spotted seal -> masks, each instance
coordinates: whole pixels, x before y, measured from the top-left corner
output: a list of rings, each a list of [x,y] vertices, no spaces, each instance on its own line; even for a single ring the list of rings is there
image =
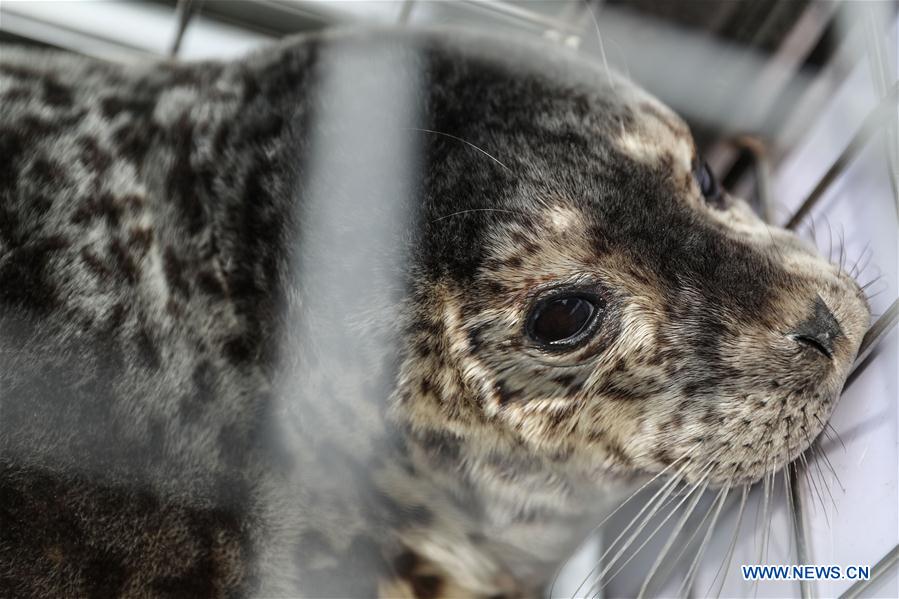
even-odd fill
[[[0,511],[0,595],[22,597],[535,596],[599,517],[645,478],[661,472],[716,486],[750,483],[797,457],[823,428],[869,321],[867,302],[855,282],[788,231],[768,226],[717,184],[680,117],[632,83],[555,49],[458,33],[353,32],[297,37],[233,62],[114,64],[59,53],[5,47],[0,58]]]

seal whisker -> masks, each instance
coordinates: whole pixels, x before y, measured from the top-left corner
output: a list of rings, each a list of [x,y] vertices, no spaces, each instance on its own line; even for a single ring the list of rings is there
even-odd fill
[[[734,528],[734,532],[730,544],[723,560],[715,574],[709,587],[704,596],[710,596],[710,592],[714,586],[719,576],[721,576],[721,581],[715,594],[716,598],[720,596],[725,582],[727,578],[727,571],[735,549],[744,514],[748,496],[749,486],[744,484],[742,488],[740,503],[738,510],[737,521]]]
[[[686,453],[653,476],[625,499],[611,512],[607,515],[596,525],[591,530],[587,537],[589,538],[600,529],[603,525],[626,505],[643,491],[660,478],[666,474],[668,470],[683,460],[687,458]],[[562,570],[571,558],[569,557],[557,567],[549,589],[549,595],[552,596],[555,585]]]
[[[845,264],[846,253],[845,236],[845,230],[842,224],[840,224],[840,247],[839,266],[841,270],[844,270]]]
[[[652,515],[656,512],[656,508],[650,509],[657,503],[660,505],[665,502],[671,495],[673,490],[680,481],[682,472],[686,468],[687,464],[686,462],[675,475],[668,479],[632,519],[611,544],[604,551],[593,568],[585,574],[582,581],[575,590],[573,596],[577,596],[590,577],[600,568],[603,561],[609,553],[628,531],[633,526],[640,520],[646,510],[651,509],[650,514],[643,518],[642,523],[638,528],[636,535],[647,524]]]
[[[824,461],[824,462],[834,479],[839,485],[842,491],[846,491],[836,471],[828,457],[825,450],[824,450],[817,441],[812,447],[812,448],[818,458]]]
[[[721,488],[715,496],[715,499],[712,504],[706,511],[699,523],[693,527],[693,531],[687,539],[681,544],[681,548],[673,559],[668,560],[669,564],[662,577],[663,580],[667,580],[675,567],[679,564],[699,533],[703,530],[703,527],[709,528],[714,526],[714,517],[710,524],[706,527],[708,520],[712,516],[718,501],[723,492],[726,496],[726,490],[731,487],[728,485]]]
[[[597,563],[585,576],[584,580],[575,590],[575,596],[579,592],[586,580],[599,568],[602,561],[630,527],[635,525],[646,510],[650,509],[657,501],[661,503],[665,501],[679,482],[683,473],[689,462],[685,462],[675,474],[665,481],[662,485],[633,518],[601,556]],[[631,495],[601,522],[594,530],[598,529],[606,522],[628,502],[636,496],[666,470],[688,456],[685,454],[676,460]]]
[[[770,226],[766,223],[762,223],[771,240],[771,244],[775,251],[782,261],[786,261],[783,253],[777,243]]]
[[[833,229],[831,224],[825,213],[822,218],[827,227],[828,235],[828,245],[827,260],[833,264]]]
[[[829,522],[826,510],[826,504],[811,467],[805,454],[801,456],[804,469],[806,484],[811,491],[813,491],[824,516],[826,522],[829,526]]]
[[[807,457],[808,449],[800,455],[803,462],[807,483],[814,491],[818,499],[826,521],[827,519],[826,506],[821,492],[816,481]],[[808,435],[808,430],[806,426],[802,429],[807,441],[808,447],[811,447],[812,443]],[[805,417],[806,423],[808,425],[807,414]]]
[[[732,487],[726,486],[720,490],[715,504],[713,504],[714,514],[701,543],[676,594],[678,596],[684,596],[692,586],[695,577],[698,572],[698,567],[711,540],[719,516],[725,504],[730,491]],[[684,551],[688,548],[685,544]]]
[[[810,477],[815,483],[816,493],[818,494],[819,502],[822,512],[825,516],[825,520],[828,526],[830,525],[828,514],[827,502],[825,498],[825,494],[827,491],[824,487],[824,482],[821,476],[820,466],[813,459],[809,464],[809,471]]]
[[[812,243],[817,247],[817,243],[818,241],[817,236],[817,232],[815,224],[815,219],[810,216],[808,221],[809,227],[807,230],[811,236]]]
[[[867,242],[858,257],[853,263],[849,271],[850,276],[857,279],[867,266],[870,260],[870,256],[873,256],[873,251],[871,251],[870,242]],[[859,267],[863,259],[866,259],[864,266],[859,269]]]
[[[815,463],[819,472],[822,482],[827,492],[836,511],[837,505],[830,488],[830,484],[822,467],[820,462],[824,461],[826,466],[828,466],[835,479],[840,485],[841,489],[845,491],[845,489],[836,476],[835,472],[830,464],[829,460],[825,457],[817,444],[811,447],[813,453],[815,457]]]
[[[643,541],[612,574],[607,576],[608,571],[623,557],[626,551],[637,539],[640,533],[662,507],[666,507],[669,502],[660,506],[649,515],[638,529],[634,531],[628,540],[618,551],[611,560],[604,564],[597,581],[587,590],[592,591],[595,586],[599,585],[595,592],[599,593],[609,581],[619,574],[623,569],[661,529],[677,511],[695,492],[705,480],[711,470],[711,463],[703,469],[699,482],[694,483],[662,520]],[[674,494],[670,499],[674,499],[678,496]]]
[[[862,285],[860,285],[860,290],[864,291],[872,285],[878,282],[883,279],[882,273],[877,275],[873,279]]]
[[[455,212],[433,219],[431,223],[437,222],[452,217],[471,213],[482,212],[495,212],[513,214],[521,214],[512,210],[489,208],[475,208],[473,209],[468,209]]]
[[[815,462],[822,485],[830,501],[830,505],[833,507],[835,516],[838,510],[838,506],[834,496],[833,495],[830,482],[823,467],[821,465],[820,460],[816,459]]]
[[[407,130],[417,131],[427,133],[443,136],[458,141],[467,145],[484,155],[511,173],[512,171],[510,168],[494,156],[482,148],[460,137],[447,133],[430,129],[409,127]]]
[[[846,447],[840,435],[832,425],[828,422],[826,422],[824,430],[828,430],[833,435],[843,448],[844,452],[846,451]]]
[[[861,265],[857,272],[857,277],[860,277],[870,265],[872,260],[874,256],[874,251],[869,242],[866,244],[867,256],[863,265]]]
[[[826,491],[835,509],[836,507],[836,502],[830,490],[830,486],[827,482],[824,472],[821,466],[820,453],[820,449],[817,444],[817,442],[813,443],[809,443],[806,453],[811,454],[813,464],[817,473],[817,478],[820,483],[822,488]],[[821,495],[821,509],[826,512],[826,507],[823,495]],[[814,418],[818,419],[817,413]]]
[[[833,428],[828,423],[824,423],[824,428],[822,428],[821,434],[826,438],[829,444],[833,445],[838,441],[834,434]],[[845,451],[845,445],[844,448]]]
[[[608,80],[610,86],[613,90],[616,89],[614,81],[611,74],[611,70],[608,62],[598,21],[589,0],[584,0],[585,5],[593,23],[597,36],[600,53],[603,64]]]
[[[644,597],[651,581],[660,566],[668,554],[677,538],[680,534],[688,520],[709,484],[708,479],[700,486],[696,485],[694,488],[694,497],[679,519],[664,546],[657,556],[649,571],[644,578],[644,581],[638,593],[638,598]],[[618,569],[619,573],[627,562]],[[633,553],[635,554],[640,550],[639,549]]]

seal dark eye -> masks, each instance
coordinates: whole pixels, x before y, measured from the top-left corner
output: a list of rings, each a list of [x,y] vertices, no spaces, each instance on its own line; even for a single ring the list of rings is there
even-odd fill
[[[567,294],[553,296],[537,303],[529,316],[527,331],[528,335],[539,344],[550,347],[571,347],[586,339],[595,327],[600,310],[599,299],[585,294]]]
[[[723,199],[723,195],[716,179],[707,162],[701,159],[697,160],[697,166],[693,172],[700,190],[707,204],[719,209],[725,208]]]

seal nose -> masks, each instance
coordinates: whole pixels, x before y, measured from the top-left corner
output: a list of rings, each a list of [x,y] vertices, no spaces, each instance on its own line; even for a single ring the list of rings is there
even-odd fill
[[[835,340],[843,334],[838,322],[821,297],[816,295],[812,316],[803,322],[789,335],[796,341],[819,352],[829,358],[833,357]]]

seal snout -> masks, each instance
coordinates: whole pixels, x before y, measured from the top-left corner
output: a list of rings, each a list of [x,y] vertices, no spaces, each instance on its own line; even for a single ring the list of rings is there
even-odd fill
[[[793,331],[788,336],[799,343],[822,354],[828,358],[833,358],[835,341],[842,336],[843,332],[838,322],[820,295],[816,295],[812,315],[804,321]]]

